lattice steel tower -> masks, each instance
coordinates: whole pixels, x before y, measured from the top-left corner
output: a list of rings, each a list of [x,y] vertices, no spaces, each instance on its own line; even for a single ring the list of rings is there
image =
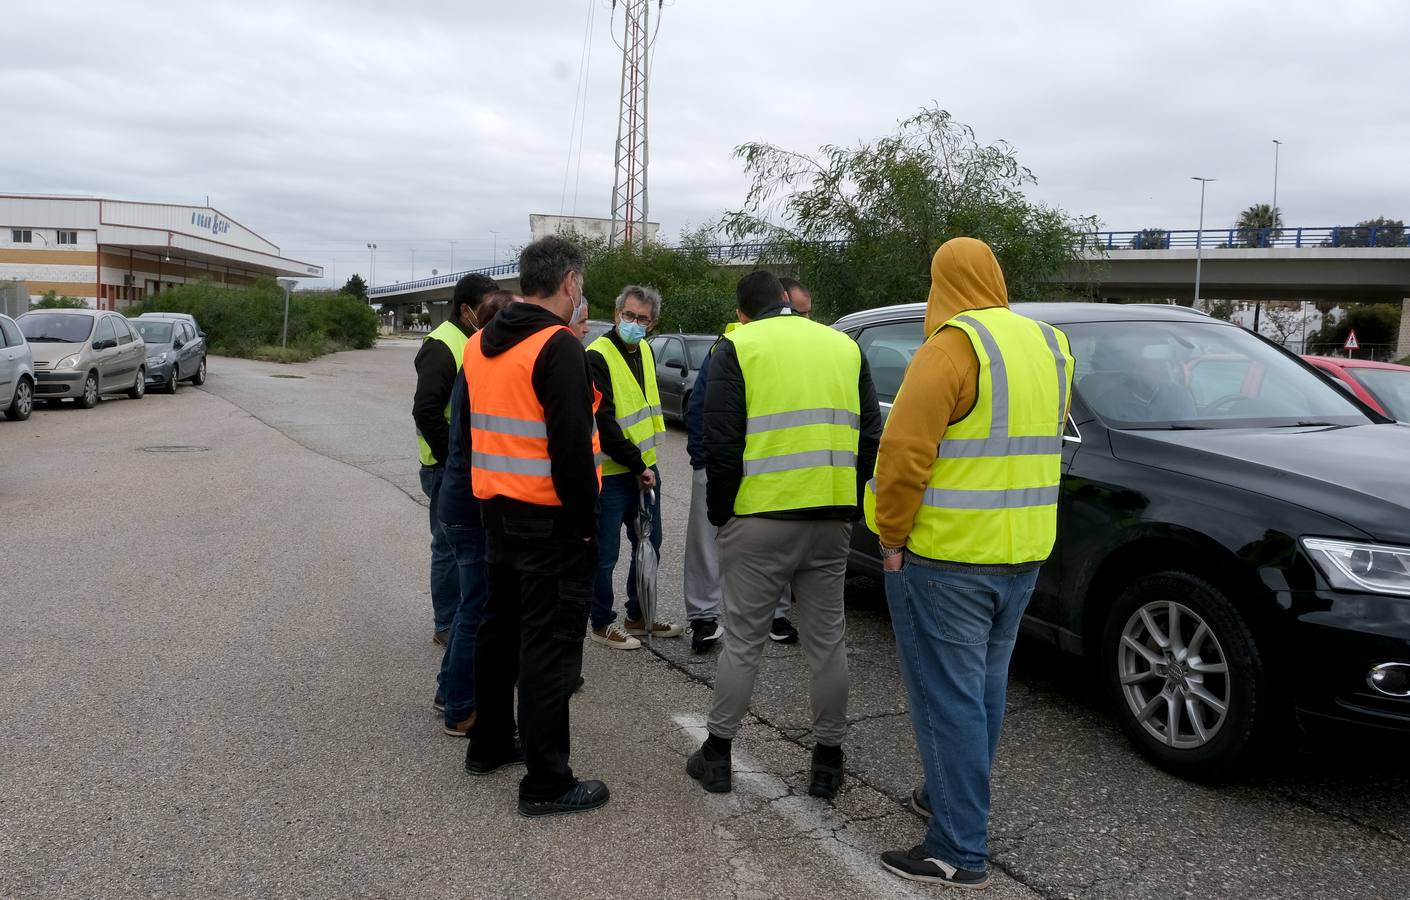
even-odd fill
[[[622,0],[624,16],[622,71],[612,210],[611,245],[644,245],[647,239],[648,205],[648,99],[649,69],[655,34],[650,31],[649,8],[652,0]],[[656,0],[658,7],[658,27],[663,0]]]

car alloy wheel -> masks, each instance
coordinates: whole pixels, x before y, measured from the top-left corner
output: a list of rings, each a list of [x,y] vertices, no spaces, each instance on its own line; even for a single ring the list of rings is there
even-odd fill
[[[146,372],[145,367],[139,367],[133,387],[127,393],[130,399],[140,399],[145,395],[146,385]]]
[[[167,382],[164,387],[165,392],[173,395],[177,393],[177,366],[173,363]]]
[[[90,372],[84,382],[83,391],[80,403],[83,408],[93,408],[97,404],[99,397],[99,387],[97,374]]]
[[[33,389],[29,381],[22,379],[18,384],[15,396],[9,413],[16,419],[23,420],[29,418],[33,407]]]
[[[206,359],[203,355],[199,364],[196,374],[192,379],[192,383],[197,386],[203,385],[206,379],[207,367]]]
[[[1232,696],[1232,686],[1226,654],[1213,630],[1200,615],[1181,603],[1165,600],[1144,604],[1129,617],[1123,630],[1117,660],[1122,694],[1132,714],[1148,734],[1172,749],[1187,750],[1203,747],[1213,740],[1227,719]]]

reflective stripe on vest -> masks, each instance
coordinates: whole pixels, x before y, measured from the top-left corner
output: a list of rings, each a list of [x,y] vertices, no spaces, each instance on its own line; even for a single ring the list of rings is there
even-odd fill
[[[607,363],[612,388],[615,420],[627,440],[635,444],[641,453],[644,464],[649,467],[656,464],[658,436],[666,430],[660,401],[654,356],[649,345],[643,341],[638,346],[641,360],[645,390],[637,381],[623,355],[608,335],[603,335],[588,346],[587,351],[602,356]],[[598,453],[598,459],[603,475],[623,474],[631,471],[604,453]]]
[[[780,315],[747,323],[724,335],[734,345],[745,386],[746,430],[742,477],[734,508],[735,514],[744,515],[785,510],[848,506],[857,504],[856,465],[860,424],[859,384],[861,359],[857,344],[841,332],[796,316]]]
[[[1061,462],[1061,436],[1071,389],[1072,360],[1065,335],[1046,323],[1035,322],[1003,308],[968,311],[945,323],[967,333],[980,365],[979,392],[974,408],[962,421],[949,425],[940,445],[907,545],[912,552],[927,558],[975,564],[1012,564],[1041,561],[1049,555],[1055,538]],[[869,525],[875,530],[874,480],[868,487],[865,509]]]
[[[446,345],[454,358],[457,374],[462,368],[464,348],[469,338],[462,329],[448,319],[427,335],[423,342],[437,340]],[[437,465],[443,461],[436,459],[431,448],[417,427],[416,433],[419,447],[419,458],[422,465],[427,466]],[[448,401],[444,413],[448,424],[451,417],[451,408]]]
[[[487,358],[481,350],[481,334],[472,335],[465,348],[463,369],[470,397],[471,467],[472,488],[476,497],[483,500],[501,496],[543,506],[562,506],[552,480],[552,465],[548,452],[548,431],[543,408],[534,391],[532,381],[534,367],[546,343],[562,328],[544,328],[500,355]],[[600,451],[597,431],[594,426],[590,448],[595,457]],[[592,408],[595,415],[601,396],[593,387]]]

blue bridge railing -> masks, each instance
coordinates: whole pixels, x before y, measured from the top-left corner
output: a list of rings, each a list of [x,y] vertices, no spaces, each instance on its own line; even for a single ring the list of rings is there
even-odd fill
[[[1410,245],[1405,227],[1397,224],[1374,226],[1283,227],[1277,228],[1216,228],[1179,230],[1147,229],[1136,231],[1104,231],[1086,235],[1083,248],[1093,252],[1136,249],[1149,250],[1242,248],[1404,248]],[[478,268],[412,281],[371,287],[368,296],[375,297],[451,284],[468,274],[481,274],[493,277],[518,274],[516,262]],[[757,241],[710,245],[700,248],[710,259],[721,262],[755,260],[783,255],[783,246],[772,242]],[[822,245],[841,246],[846,241],[824,241]]]

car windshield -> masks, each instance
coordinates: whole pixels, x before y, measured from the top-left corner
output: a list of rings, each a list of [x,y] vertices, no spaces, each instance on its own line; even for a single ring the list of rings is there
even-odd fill
[[[1115,429],[1148,429],[1282,427],[1305,425],[1360,425],[1369,421],[1354,403],[1303,365],[1241,329],[1215,322],[1132,321],[1064,325],[1075,357],[1075,390],[1089,408]]]
[[[75,315],[48,313],[30,313],[21,317],[18,321],[21,331],[30,343],[81,343],[87,340],[93,329],[94,317],[86,315]]]
[[[171,341],[173,326],[172,322],[132,320],[130,323],[138,332],[147,343],[163,344]]]
[[[690,366],[692,370],[700,366],[715,342],[715,338],[687,338],[686,342],[690,359]]]
[[[1380,369],[1355,367],[1346,370],[1373,395],[1393,418],[1403,422],[1410,422],[1410,369]]]

